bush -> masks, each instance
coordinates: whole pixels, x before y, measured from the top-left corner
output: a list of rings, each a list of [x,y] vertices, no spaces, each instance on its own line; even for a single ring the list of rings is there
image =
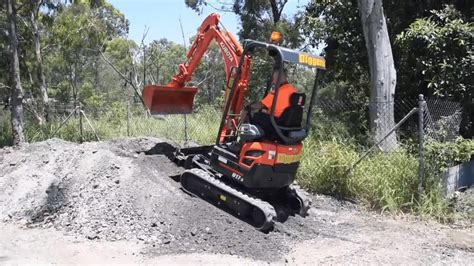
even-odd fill
[[[439,182],[425,182],[425,194],[421,196],[421,200],[417,201],[418,189],[418,158],[406,149],[402,148],[391,153],[376,153],[365,159],[353,169],[351,168],[361,154],[353,144],[343,143],[336,139],[322,142],[313,136],[305,142],[305,150],[298,174],[298,183],[311,191],[346,198],[353,198],[369,208],[392,212],[406,212],[413,211],[425,215],[440,218],[449,213],[449,207],[441,192]]]
[[[0,114],[0,148],[5,146],[9,146],[13,144],[13,141],[11,127],[9,116],[9,111],[4,114],[6,115]]]
[[[121,102],[113,102],[111,106],[111,108],[105,115],[108,119],[107,123],[108,122],[115,125],[119,125],[125,122],[127,117],[127,107],[125,103]]]
[[[438,142],[432,139],[428,139],[425,143],[424,152],[425,150],[425,155],[426,175],[433,179],[437,179],[441,178],[442,173],[447,170],[447,168],[460,163],[465,162],[470,160],[474,154],[474,140],[469,140],[461,138],[457,138],[454,142]]]
[[[353,175],[355,186],[358,189],[356,193],[358,197],[364,204],[373,208],[390,211],[408,210],[413,207],[418,185],[418,163],[417,158],[403,149],[390,153],[376,153],[369,158],[361,162],[356,168]]]
[[[298,173],[298,183],[312,191],[325,194],[336,195],[342,197],[354,197],[357,190],[354,186],[353,180],[349,174],[352,164],[357,160],[357,152],[349,145],[345,145],[335,140],[329,141],[319,141],[313,136],[305,142],[304,152]]]

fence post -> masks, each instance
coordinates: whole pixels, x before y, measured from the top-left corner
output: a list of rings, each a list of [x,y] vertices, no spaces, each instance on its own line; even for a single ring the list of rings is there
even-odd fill
[[[188,142],[188,132],[187,127],[188,129],[187,124],[187,114],[184,114],[184,128],[185,138],[185,142]]]
[[[423,192],[424,174],[424,123],[425,103],[424,95],[420,94],[418,98],[418,108],[419,122],[418,126],[419,134],[419,180],[418,189],[420,198]]]
[[[76,114],[78,110],[79,112],[79,122],[80,138],[80,142],[81,144],[84,140],[83,133],[83,120],[82,120],[83,118],[81,114],[82,110],[82,105],[83,104],[79,103],[79,108],[76,108]]]
[[[130,137],[130,102],[127,102],[127,137]]]

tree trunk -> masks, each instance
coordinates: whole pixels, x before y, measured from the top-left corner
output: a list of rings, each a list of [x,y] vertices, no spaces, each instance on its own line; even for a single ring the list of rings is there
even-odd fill
[[[23,107],[23,92],[21,84],[18,51],[18,42],[16,28],[16,4],[15,0],[7,0],[7,11],[9,26],[9,33],[11,57],[11,82],[12,80],[10,105],[11,111],[11,121],[13,136],[13,145],[23,145],[26,141],[24,134]]]
[[[387,134],[394,125],[394,98],[396,83],[396,74],[391,47],[385,17],[383,11],[382,0],[358,0],[359,4],[359,10],[361,18],[365,41],[368,54],[371,80],[370,97],[370,127],[374,136],[376,141],[380,140],[387,135]],[[390,151],[397,147],[396,133],[392,133],[387,139],[380,144],[380,148],[384,151]]]
[[[31,12],[31,23],[33,30],[34,43],[35,47],[35,52],[37,72],[37,79],[39,84],[40,94],[40,99],[39,114],[47,121],[49,118],[49,104],[48,89],[46,84],[43,66],[41,50],[40,35],[38,23],[39,16],[39,11],[41,0],[36,0],[35,5]]]

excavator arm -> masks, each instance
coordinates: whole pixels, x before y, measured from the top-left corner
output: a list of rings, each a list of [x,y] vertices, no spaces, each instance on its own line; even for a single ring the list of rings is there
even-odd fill
[[[224,31],[219,27],[220,15],[214,12],[204,20],[198,31],[196,38],[187,54],[187,61],[179,66],[179,71],[166,86],[154,85],[146,85],[143,91],[143,95],[145,104],[152,114],[171,114],[190,113],[193,108],[194,97],[198,89],[195,87],[187,87],[186,83],[190,81],[194,72],[197,68],[213,40],[216,42],[222,54],[224,60],[226,75],[226,86],[232,84],[231,79],[236,79],[235,74],[237,72],[232,70],[237,68],[240,62],[243,50],[242,46],[230,32]],[[234,99],[227,99],[229,94],[230,88],[226,88],[226,101],[230,100],[233,101],[231,109],[233,113],[240,112],[242,108],[245,91],[248,85],[250,60],[246,57],[244,60],[244,68],[240,73],[239,83],[236,85],[237,90],[234,94]]]

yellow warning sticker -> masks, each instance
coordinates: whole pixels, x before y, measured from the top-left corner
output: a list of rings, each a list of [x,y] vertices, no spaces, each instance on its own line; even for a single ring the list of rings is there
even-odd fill
[[[314,57],[303,53],[300,54],[299,55],[299,63],[308,65],[313,67],[317,67],[324,68],[324,70],[326,66],[325,63],[327,62],[324,60],[326,59]]]
[[[300,161],[302,156],[301,154],[292,155],[284,154],[278,154],[277,159],[277,163],[289,164],[292,163]]]

